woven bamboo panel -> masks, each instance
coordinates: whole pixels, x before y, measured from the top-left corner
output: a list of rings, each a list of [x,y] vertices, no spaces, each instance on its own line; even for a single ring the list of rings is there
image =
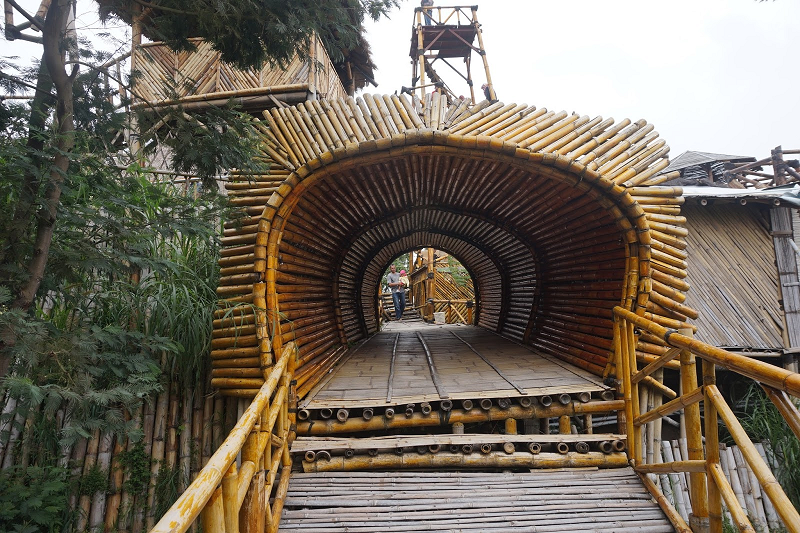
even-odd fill
[[[765,225],[764,215],[757,206],[717,205],[703,207],[694,205],[685,207],[690,233],[687,239],[692,260],[688,270],[692,285],[686,302],[700,311],[697,338],[715,346],[735,347],[739,349],[778,349],[783,346],[782,333],[783,324],[781,310],[775,295],[779,293],[775,276],[763,275],[775,270],[775,253]]]
[[[376,289],[385,266],[397,255],[428,245],[451,253],[468,268],[475,280],[477,324],[516,339],[598,375],[615,372],[611,354],[613,306],[621,303],[668,327],[683,328],[697,313],[685,304],[686,248],[681,189],[659,185],[674,176],[657,174],[667,166],[668,148],[648,122],[585,117],[523,105],[483,102],[469,109],[464,102],[451,106],[435,95],[423,103],[401,95],[366,95],[362,97],[308,101],[294,107],[268,110],[261,121],[263,156],[273,162],[269,175],[250,180],[246,175],[230,185],[247,218],[241,229],[228,223],[221,297],[248,300],[256,289],[264,291],[267,314],[278,318],[262,325],[263,350],[295,339],[300,347],[299,388],[302,397],[346,354],[346,344],[363,338],[378,329]],[[215,386],[239,395],[258,387],[259,378],[231,379],[244,372],[216,359]],[[664,347],[650,339],[638,346],[642,359],[663,353]],[[261,353],[262,366],[272,356]]]

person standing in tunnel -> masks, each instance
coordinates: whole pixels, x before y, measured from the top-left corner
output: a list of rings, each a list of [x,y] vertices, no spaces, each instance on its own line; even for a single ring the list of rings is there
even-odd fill
[[[400,279],[400,274],[396,272],[396,267],[392,264],[390,267],[390,272],[387,276],[387,285],[391,291],[395,312],[396,320],[401,320],[405,305],[405,284]]]

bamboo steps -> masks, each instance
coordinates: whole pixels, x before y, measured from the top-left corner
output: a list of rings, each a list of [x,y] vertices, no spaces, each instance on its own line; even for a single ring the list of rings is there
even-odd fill
[[[585,469],[539,470],[528,472],[352,472],[296,473],[291,477],[280,525],[280,532],[329,533],[338,532],[478,531],[495,532],[525,531],[670,532],[675,530],[630,467],[613,469]]]

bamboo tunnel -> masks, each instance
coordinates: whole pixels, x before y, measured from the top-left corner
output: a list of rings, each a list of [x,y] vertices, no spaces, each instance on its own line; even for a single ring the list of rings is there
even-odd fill
[[[215,323],[215,386],[225,394],[253,395],[260,385],[258,374],[274,348],[294,338],[302,350],[298,376],[312,384],[342,356],[329,358],[341,346],[364,339],[379,328],[375,293],[385,266],[393,257],[424,245],[449,252],[466,266],[475,285],[475,323],[536,347],[597,374],[608,374],[612,329],[595,325],[611,319],[613,307],[624,300],[629,274],[641,280],[632,289],[644,290],[634,309],[663,324],[682,325],[697,312],[685,306],[685,220],[662,205],[680,205],[680,188],[658,186],[654,171],[666,157],[662,143],[648,123],[583,118],[519,105],[480,105],[452,120],[446,128],[433,132],[432,116],[418,113],[406,96],[364,98],[311,102],[266,113],[260,125],[264,143],[277,155],[267,175],[233,175],[228,189],[242,206],[262,206],[261,215],[251,214],[244,225],[227,227],[220,292],[224,307],[256,305],[256,292],[263,289],[265,312],[249,314],[253,319]],[[639,342],[637,357],[650,363],[664,352],[658,344]],[[451,109],[441,116],[455,116]]]

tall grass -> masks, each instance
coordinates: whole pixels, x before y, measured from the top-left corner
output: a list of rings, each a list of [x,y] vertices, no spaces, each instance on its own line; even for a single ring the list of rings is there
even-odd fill
[[[758,385],[753,383],[736,403],[737,416],[751,439],[757,442],[763,442],[775,475],[778,481],[796,508],[800,508],[800,441],[791,430],[777,409]]]

